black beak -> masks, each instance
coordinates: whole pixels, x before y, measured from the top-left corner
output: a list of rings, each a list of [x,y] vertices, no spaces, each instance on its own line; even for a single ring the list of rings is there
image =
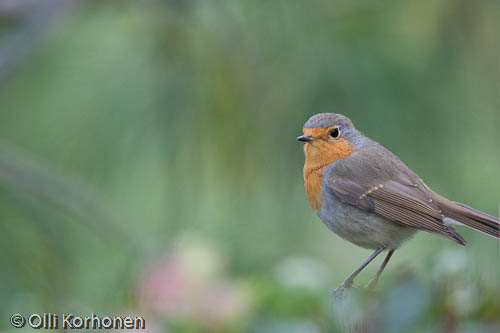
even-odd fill
[[[315,140],[315,138],[313,136],[309,135],[304,135],[297,137],[297,140],[300,141],[305,142],[309,142]]]

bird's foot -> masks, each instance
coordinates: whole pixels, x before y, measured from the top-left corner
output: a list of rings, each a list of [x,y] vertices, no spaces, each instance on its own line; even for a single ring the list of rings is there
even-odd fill
[[[342,296],[343,295],[345,290],[351,288],[355,289],[360,288],[351,280],[347,280],[345,281],[333,291],[332,295],[334,298],[338,298]]]
[[[378,280],[379,279],[373,278],[366,287],[367,290],[374,291],[376,287]]]

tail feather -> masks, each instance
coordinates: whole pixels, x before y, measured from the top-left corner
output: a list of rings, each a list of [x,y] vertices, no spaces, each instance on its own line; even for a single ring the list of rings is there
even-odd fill
[[[444,215],[457,221],[462,223],[467,226],[491,236],[498,238],[500,238],[500,220],[497,218],[474,209],[463,204],[450,201],[444,199],[448,202],[441,202],[440,208],[442,209]]]

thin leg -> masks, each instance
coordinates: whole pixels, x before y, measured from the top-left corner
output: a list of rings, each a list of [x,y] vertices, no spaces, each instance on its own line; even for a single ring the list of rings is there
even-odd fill
[[[392,256],[395,250],[396,249],[391,249],[387,254],[383,262],[379,268],[377,272],[375,277],[373,278],[369,284],[369,288],[374,288],[376,285],[379,279],[380,275],[381,275]]]
[[[335,289],[334,294],[337,294],[341,292],[344,288],[349,287],[352,283],[354,279],[371,261],[386,248],[382,247],[373,252],[361,265],[361,266],[357,268],[354,272],[349,275],[340,286]]]

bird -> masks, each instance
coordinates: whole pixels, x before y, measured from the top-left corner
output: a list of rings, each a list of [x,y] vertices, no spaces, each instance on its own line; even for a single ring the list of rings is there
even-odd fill
[[[341,294],[345,288],[352,287],[354,279],[365,267],[383,251],[387,251],[385,258],[368,286],[373,289],[395,251],[418,231],[423,231],[443,237],[462,245],[466,245],[466,240],[455,230],[454,225],[463,225],[500,239],[500,220],[494,217],[460,203],[452,201],[440,195],[427,186],[420,177],[393,153],[355,128],[351,120],[344,115],[332,113],[319,113],[310,117],[303,126],[303,134],[297,137],[298,141],[304,142],[305,161],[303,171],[304,183],[306,194],[312,207],[322,222],[332,231],[342,238],[358,246],[375,251],[333,291],[335,296]]]

